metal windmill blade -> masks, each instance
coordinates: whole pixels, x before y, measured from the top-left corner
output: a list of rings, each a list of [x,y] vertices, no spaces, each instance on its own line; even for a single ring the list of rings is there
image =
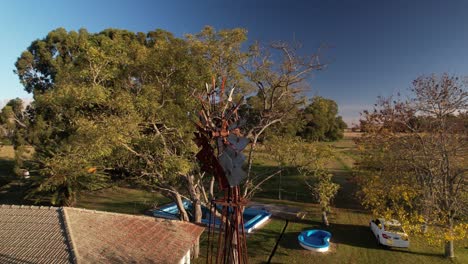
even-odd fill
[[[246,176],[246,174],[242,167],[245,160],[245,156],[241,153],[236,151],[231,147],[227,147],[223,153],[219,157],[220,163],[224,170],[225,174],[230,186],[235,186],[239,185]]]
[[[246,158],[244,154],[243,154],[237,150],[229,146],[225,150],[231,158],[233,163],[233,166],[238,167],[242,167]]]
[[[229,135],[227,138],[228,142],[232,145],[235,150],[240,151],[244,150],[246,147],[250,142],[250,140],[244,137],[241,137],[234,134],[229,134]]]
[[[242,127],[246,124],[246,120],[244,119],[240,119],[235,122],[231,123],[228,128],[229,131],[231,131],[237,128],[241,128]]]

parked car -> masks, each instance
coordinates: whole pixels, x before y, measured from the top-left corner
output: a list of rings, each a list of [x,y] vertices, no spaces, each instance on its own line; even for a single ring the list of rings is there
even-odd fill
[[[370,221],[370,228],[377,240],[378,244],[392,247],[409,248],[409,240],[408,236],[398,221],[393,219],[389,220],[386,220],[382,218],[378,218]]]

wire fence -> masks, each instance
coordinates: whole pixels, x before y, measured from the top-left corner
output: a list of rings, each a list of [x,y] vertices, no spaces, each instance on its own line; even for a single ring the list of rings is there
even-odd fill
[[[316,200],[312,195],[311,193],[296,191],[292,191],[281,189],[279,190],[275,190],[263,191],[258,193],[257,197],[268,198],[281,200],[285,200],[303,202],[316,202]]]

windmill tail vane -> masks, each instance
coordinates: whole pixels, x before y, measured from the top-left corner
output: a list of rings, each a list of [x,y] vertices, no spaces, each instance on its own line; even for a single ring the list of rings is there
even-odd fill
[[[234,89],[233,87],[227,95],[225,91],[226,78],[222,79],[221,84],[218,88],[214,77],[211,86],[206,83],[206,93],[198,97],[201,104],[201,109],[198,114],[198,120],[195,124],[197,129],[194,140],[200,149],[196,156],[199,161],[204,172],[213,175],[223,196],[211,201],[210,208],[207,255],[207,263],[234,263],[239,264],[248,263],[246,239],[244,225],[243,212],[247,201],[241,195],[239,185],[247,175],[242,167],[246,157],[242,152],[250,141],[242,135],[241,130],[242,126],[245,122],[238,116],[238,111],[243,98],[236,104],[232,100]]]

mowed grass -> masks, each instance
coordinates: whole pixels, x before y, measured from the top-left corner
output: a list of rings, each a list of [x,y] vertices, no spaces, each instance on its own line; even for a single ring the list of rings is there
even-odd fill
[[[424,239],[414,236],[411,237],[411,245],[409,249],[395,249],[378,246],[368,226],[371,217],[366,211],[351,209],[335,209],[330,218],[331,222],[330,227],[323,227],[320,221],[319,208],[314,204],[295,203],[291,202],[290,204],[296,206],[302,206],[308,213],[305,219],[300,221],[290,222],[280,242],[271,263],[383,263],[468,263],[468,256],[466,251],[465,245],[459,243],[456,248],[457,257],[453,262],[442,257],[443,253],[442,246],[436,247],[429,245]],[[328,230],[332,233],[330,252],[324,253],[317,253],[311,252],[302,248],[297,241],[297,237],[300,232],[307,229],[314,229],[316,228]],[[276,230],[276,226],[270,227],[268,224],[264,229],[271,229],[271,231]],[[263,259],[257,259],[251,263],[262,263]],[[255,248],[255,245],[248,244],[250,246]],[[284,220],[273,220],[284,222]],[[257,241],[261,241],[260,237]]]
[[[463,243],[456,243],[456,258],[452,260],[444,259],[442,246],[431,246],[423,238],[416,236],[410,236],[410,249],[400,249],[378,246],[368,226],[371,215],[361,210],[336,208],[330,217],[331,223],[330,227],[324,227],[320,221],[320,211],[316,204],[286,201],[277,201],[269,199],[257,199],[262,202],[287,205],[301,208],[308,213],[303,220],[295,221],[289,221],[286,229],[271,260],[271,263],[295,263],[299,264],[306,263],[354,263],[358,264],[363,263],[393,264],[398,263],[422,263],[426,264],[439,263],[468,263],[467,244]],[[271,219],[268,223],[247,237],[249,263],[267,263],[274,247],[287,221],[280,219]],[[327,230],[332,233],[330,252],[324,253],[316,253],[303,249],[297,241],[297,237],[302,230],[317,228]],[[202,238],[200,257],[194,263],[206,263],[206,233]]]
[[[443,258],[443,245],[430,245],[422,236],[410,235],[410,249],[397,249],[378,246],[368,226],[372,215],[361,207],[356,196],[357,187],[353,181],[353,174],[352,170],[357,153],[353,139],[359,134],[354,134],[336,142],[322,144],[332,144],[336,151],[334,159],[328,162],[327,166],[334,176],[333,180],[340,184],[340,189],[335,199],[333,211],[329,218],[331,223],[330,227],[322,227],[320,212],[302,179],[293,168],[288,168],[282,175],[280,186],[279,177],[276,177],[265,184],[254,200],[260,202],[287,205],[300,208],[308,213],[303,220],[289,221],[288,225],[275,253],[271,259],[271,263],[390,263],[468,263],[468,241],[456,241],[455,246],[456,259],[451,260]],[[262,228],[249,235],[247,240],[249,259],[249,263],[266,263],[286,222],[280,219],[272,219]],[[314,253],[302,248],[297,241],[297,236],[302,230],[319,228],[328,230],[332,233],[330,253]],[[256,173],[266,173],[273,170],[276,165],[269,157],[267,153],[258,153],[254,164]],[[206,249],[202,247],[201,259],[197,260],[196,263],[205,263]],[[278,190],[281,186],[282,200],[278,200]]]
[[[97,191],[81,193],[78,197],[76,207],[97,210],[114,212],[132,214],[143,214],[147,209],[169,202],[169,200],[158,193],[126,187],[113,187]]]

